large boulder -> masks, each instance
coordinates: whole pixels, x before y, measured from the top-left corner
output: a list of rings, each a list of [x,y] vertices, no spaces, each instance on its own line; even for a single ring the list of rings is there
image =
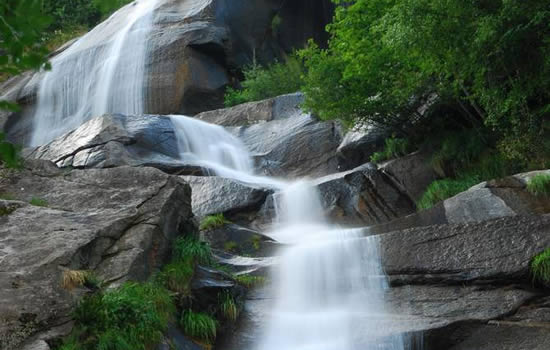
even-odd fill
[[[352,169],[370,161],[370,157],[377,151],[383,148],[385,140],[391,135],[388,130],[384,128],[372,125],[357,125],[352,130],[348,131],[338,148],[338,152],[344,160],[346,170]]]
[[[148,45],[145,83],[145,112],[151,114],[195,114],[203,111],[222,107],[225,87],[236,82],[240,68],[253,62],[266,63],[285,56],[289,52],[304,45],[307,40],[313,37],[319,42],[326,42],[327,36],[324,27],[332,18],[334,7],[330,0],[315,1],[303,0],[282,3],[271,0],[250,1],[240,0],[159,0],[153,15],[153,27],[146,41]],[[31,78],[21,79],[17,78],[0,86],[0,98],[15,101],[24,106],[24,112],[11,115],[5,126],[11,139],[26,144],[33,122],[33,110],[39,85],[44,73],[37,73]],[[135,4],[133,3],[124,7],[99,26],[92,35],[86,35],[80,43],[77,55],[91,57],[114,37],[114,33],[123,31],[128,22],[129,12]],[[6,119],[0,115],[0,125]],[[280,23],[279,27],[273,26],[276,22]]]
[[[46,161],[27,162],[27,168],[21,171],[9,173],[0,179],[0,193],[16,200],[0,201],[0,316],[0,348],[16,349],[18,344],[35,334],[67,322],[79,291],[71,292],[61,287],[62,276],[72,270],[89,270],[107,283],[118,284],[126,280],[144,280],[170,258],[172,240],[180,234],[192,234],[196,229],[191,209],[190,187],[181,179],[152,168],[118,167],[120,168],[63,171]]]

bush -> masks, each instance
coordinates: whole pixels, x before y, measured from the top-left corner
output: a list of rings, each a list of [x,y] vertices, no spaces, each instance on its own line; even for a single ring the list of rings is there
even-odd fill
[[[102,293],[97,293],[82,299],[73,314],[75,325],[72,335],[61,349],[99,350],[129,350],[150,348],[159,343],[175,310],[170,294],[165,289],[150,283],[141,284],[128,282],[117,289]]]
[[[534,279],[546,284],[550,284],[550,248],[533,258],[531,265],[531,271]]]
[[[242,90],[236,90],[230,87],[226,91],[225,99],[224,103],[226,107],[229,107],[247,102],[257,101],[299,91],[302,85],[302,77],[304,70],[301,60],[295,56],[291,56],[285,63],[274,63],[266,67],[262,67],[255,64],[251,67],[243,71],[245,78],[242,84]]]
[[[180,325],[185,334],[190,337],[196,340],[203,342],[207,344],[211,344],[215,341],[217,332],[217,321],[209,315],[202,313],[196,313],[190,310],[185,310],[182,314],[180,321]]]
[[[203,219],[202,220],[200,224],[200,230],[211,230],[216,229],[222,227],[226,224],[231,223],[224,217],[223,213],[219,213],[221,214],[218,214],[207,216]]]
[[[480,181],[474,177],[465,177],[467,178],[455,179],[447,179],[437,180],[431,183],[417,204],[417,208],[421,210],[431,208],[437,203],[451,197],[468,189]]]
[[[527,184],[527,190],[534,195],[539,196],[543,196],[550,197],[550,175],[546,174],[539,174],[530,179]]]
[[[409,142],[407,139],[397,138],[392,137],[385,140],[385,147],[383,151],[379,152],[375,152],[371,157],[370,161],[375,164],[391,159],[406,155],[410,152],[411,147]]]

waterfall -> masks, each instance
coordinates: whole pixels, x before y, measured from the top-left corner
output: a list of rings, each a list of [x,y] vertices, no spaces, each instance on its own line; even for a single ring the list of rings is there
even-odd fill
[[[33,131],[31,137],[31,145],[42,145],[75,128],[91,118],[107,113],[140,114],[144,112],[146,98],[145,93],[145,69],[147,57],[147,38],[153,26],[153,11],[158,0],[137,0],[123,8],[74,43],[64,51],[51,60],[52,69],[42,77],[38,90],[38,99],[33,121]],[[105,43],[98,43],[97,40],[105,40]]]
[[[254,174],[251,157],[242,142],[230,134],[222,127],[184,116],[170,116],[175,129],[182,161],[206,167],[218,175],[246,183],[259,184],[275,187],[278,192],[274,195],[277,214],[276,230],[267,234],[277,241],[288,244],[280,256],[280,264],[272,276],[276,302],[255,350],[404,350],[406,346],[403,335],[389,333],[392,318],[384,304],[384,294],[389,286],[379,258],[377,237],[365,237],[362,229],[340,229],[330,225],[324,215],[319,195],[312,184],[305,180],[290,183],[260,176]]]

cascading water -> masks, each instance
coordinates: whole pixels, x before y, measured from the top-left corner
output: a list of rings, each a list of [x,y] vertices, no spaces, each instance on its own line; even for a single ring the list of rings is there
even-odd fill
[[[376,237],[365,237],[361,229],[340,229],[331,227],[325,218],[319,196],[314,187],[306,181],[287,183],[254,175],[251,158],[243,144],[221,127],[183,116],[171,116],[183,161],[207,167],[219,175],[243,182],[266,185],[280,190],[275,196],[278,229],[268,234],[276,240],[289,245],[281,254],[278,267],[273,280],[276,301],[269,320],[255,350],[405,350],[404,336],[387,332],[392,320],[384,305],[384,293],[388,286],[381,264],[378,252],[378,242]]]
[[[152,28],[153,20],[153,12],[158,0],[138,0],[121,10],[78,40],[60,54],[51,60],[52,68],[41,80],[38,91],[38,101],[34,116],[33,132],[31,138],[31,144],[36,146],[47,143],[56,137],[79,126],[92,117],[101,115],[108,112],[128,114],[140,114],[144,112],[144,104],[146,100],[144,89],[144,83],[147,54],[147,37]],[[105,40],[111,38],[108,42],[98,44],[96,40]],[[111,36],[112,27],[117,28]]]

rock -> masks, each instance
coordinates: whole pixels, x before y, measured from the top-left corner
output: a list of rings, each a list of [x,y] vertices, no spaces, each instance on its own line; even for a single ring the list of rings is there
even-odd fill
[[[332,18],[334,7],[330,0],[315,1],[303,0],[281,3],[268,0],[251,1],[243,0],[160,0],[153,14],[153,27],[147,40],[149,47],[147,58],[145,83],[147,100],[145,104],[145,112],[149,114],[191,114],[222,107],[225,88],[228,84],[237,85],[240,69],[256,61],[261,64],[272,62],[276,58],[283,58],[294,49],[302,47],[310,38],[314,38],[320,43],[326,42],[328,36],[324,29]],[[25,81],[14,81],[0,89],[0,100],[8,97],[24,106],[24,112],[11,114],[5,126],[8,135],[11,140],[27,144],[33,121],[33,110],[38,88],[44,73],[37,73]],[[77,55],[90,55],[112,39],[113,33],[120,32],[127,22],[128,12],[133,4],[129,4],[107,19],[93,34],[81,38]],[[280,27],[273,31],[272,23],[275,16],[281,18]]]
[[[370,163],[353,170],[324,177],[313,181],[320,193],[323,207],[327,209],[332,219],[339,223],[362,225],[370,225],[385,222],[409,214],[414,211],[414,203],[398,189],[386,175],[379,171]]]
[[[202,240],[208,242],[212,248],[225,251],[230,253],[251,256],[268,256],[272,255],[274,249],[278,248],[278,244],[268,237],[256,231],[234,224],[227,224],[222,227],[208,230],[201,231],[200,235]]]
[[[447,334],[448,337],[452,337],[454,341],[461,341],[458,345],[447,348],[450,350],[546,350],[550,341],[550,331],[546,328],[529,328],[491,325],[466,328],[461,328],[455,332],[459,334]],[[464,332],[468,334],[464,341]]]
[[[338,171],[339,162],[336,150],[341,141],[341,126],[336,122],[320,122],[312,116],[307,114],[302,114],[295,117],[242,127],[228,128],[235,136],[239,137],[251,152],[256,160],[256,168],[262,173],[266,175],[290,178],[307,176],[314,177],[330,174]]]
[[[304,101],[304,95],[301,93],[294,93],[256,102],[245,103],[234,107],[209,111],[198,114],[195,118],[211,123],[226,126],[244,126],[277,120],[290,118],[299,116],[303,114],[300,106]]]
[[[383,263],[394,284],[418,282],[459,282],[481,280],[516,281],[529,282],[529,265],[532,258],[550,246],[550,215],[539,217],[516,217],[502,218],[485,222],[456,225],[442,225],[414,228],[388,233],[380,236],[381,254]]]
[[[253,211],[259,209],[267,197],[271,190],[251,185],[246,185],[234,180],[218,177],[181,176],[192,188],[192,205],[194,214],[199,218],[203,218],[207,216],[222,213],[230,215],[239,212]]]
[[[344,170],[352,169],[370,161],[370,157],[377,151],[383,148],[384,146],[385,139],[390,136],[388,131],[383,128],[370,125],[355,127],[346,134],[342,142],[338,148],[338,152],[344,160],[345,168]]]
[[[409,155],[388,161],[380,165],[380,170],[390,177],[393,180],[402,188],[404,192],[408,194],[415,202],[419,201],[429,185],[438,178],[430,163],[430,157],[428,154],[421,152],[416,152]]]
[[[14,211],[0,218],[0,338],[1,348],[13,348],[31,335],[67,321],[69,315],[82,291],[77,290],[72,293],[62,288],[61,281],[64,270],[90,270],[107,283],[118,284],[128,279],[144,280],[170,258],[172,240],[179,234],[192,234],[196,229],[191,210],[190,188],[180,179],[152,168],[118,167],[120,168],[62,171],[46,161],[27,162],[27,168],[0,179],[0,193],[9,194],[19,200]],[[40,207],[26,204],[34,198],[39,200]]]
[[[25,157],[49,160],[61,167],[86,168],[106,168],[125,165],[136,166],[154,166],[165,170],[182,168],[186,165],[179,160],[178,145],[170,118],[163,116],[127,116],[117,114],[113,115],[106,115],[92,119],[76,129],[43,146],[26,151]]]

